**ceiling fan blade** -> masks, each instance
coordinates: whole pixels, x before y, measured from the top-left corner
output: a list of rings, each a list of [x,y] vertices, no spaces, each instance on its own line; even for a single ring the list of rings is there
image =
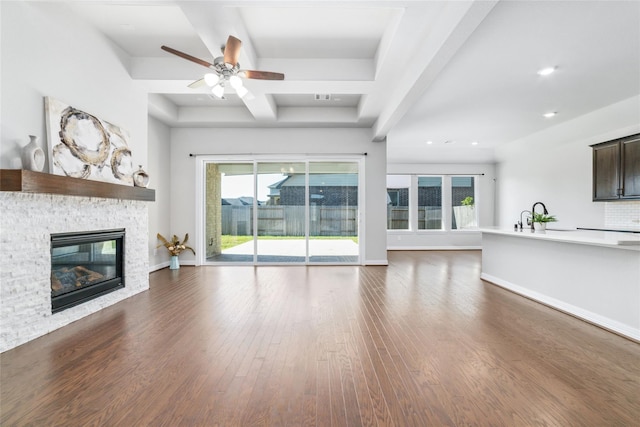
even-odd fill
[[[203,66],[208,68],[212,68],[213,66],[212,64],[208,62],[190,55],[172,48],[163,45],[161,48],[162,49],[166,51],[182,58]]]
[[[195,81],[188,85],[188,87],[194,89],[199,88],[206,85],[204,78],[202,78],[200,79]]]
[[[242,70],[245,77],[250,79],[273,80],[284,80],[285,77],[283,73],[271,72],[266,71],[246,70]]]
[[[235,37],[230,35],[224,48],[224,62],[230,64],[235,67],[238,61],[240,53],[242,42]]]

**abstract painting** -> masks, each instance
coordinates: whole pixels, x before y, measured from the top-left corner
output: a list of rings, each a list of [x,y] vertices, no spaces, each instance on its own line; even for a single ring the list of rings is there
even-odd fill
[[[131,152],[128,146],[128,133],[119,127],[50,97],[45,97],[45,106],[49,154],[49,171],[53,174],[127,185],[133,185],[132,173],[134,172]]]

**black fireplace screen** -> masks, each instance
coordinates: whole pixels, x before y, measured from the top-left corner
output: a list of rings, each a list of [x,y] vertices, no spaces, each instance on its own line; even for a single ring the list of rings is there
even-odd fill
[[[52,312],[57,312],[71,307],[124,287],[123,261],[125,229],[56,234],[51,235],[51,284]]]

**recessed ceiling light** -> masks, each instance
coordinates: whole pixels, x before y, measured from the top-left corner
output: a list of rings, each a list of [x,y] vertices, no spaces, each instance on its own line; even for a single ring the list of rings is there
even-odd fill
[[[546,76],[552,74],[558,68],[554,66],[555,67],[547,67],[539,70],[537,73],[538,74],[542,76]]]
[[[554,117],[557,113],[558,112],[549,112],[542,115],[546,118],[550,118]]]
[[[473,141],[472,140],[471,145],[478,145],[478,141]]]
[[[429,145],[433,144],[433,141],[429,140],[430,141],[426,141],[426,144]]]

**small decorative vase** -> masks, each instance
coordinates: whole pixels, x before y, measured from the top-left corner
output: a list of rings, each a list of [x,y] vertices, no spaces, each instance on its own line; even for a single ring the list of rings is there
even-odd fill
[[[30,141],[28,144],[23,147],[21,156],[22,160],[23,169],[39,172],[43,170],[45,162],[45,155],[43,150],[39,146],[38,141],[38,137],[33,135],[29,135]]]
[[[169,269],[170,268],[172,270],[176,270],[180,268],[180,266],[178,256],[174,255],[175,256],[171,256],[170,265]]]
[[[143,170],[141,165],[139,165],[139,169],[132,174],[134,186],[146,188],[148,186],[149,182],[150,179],[148,174]]]

